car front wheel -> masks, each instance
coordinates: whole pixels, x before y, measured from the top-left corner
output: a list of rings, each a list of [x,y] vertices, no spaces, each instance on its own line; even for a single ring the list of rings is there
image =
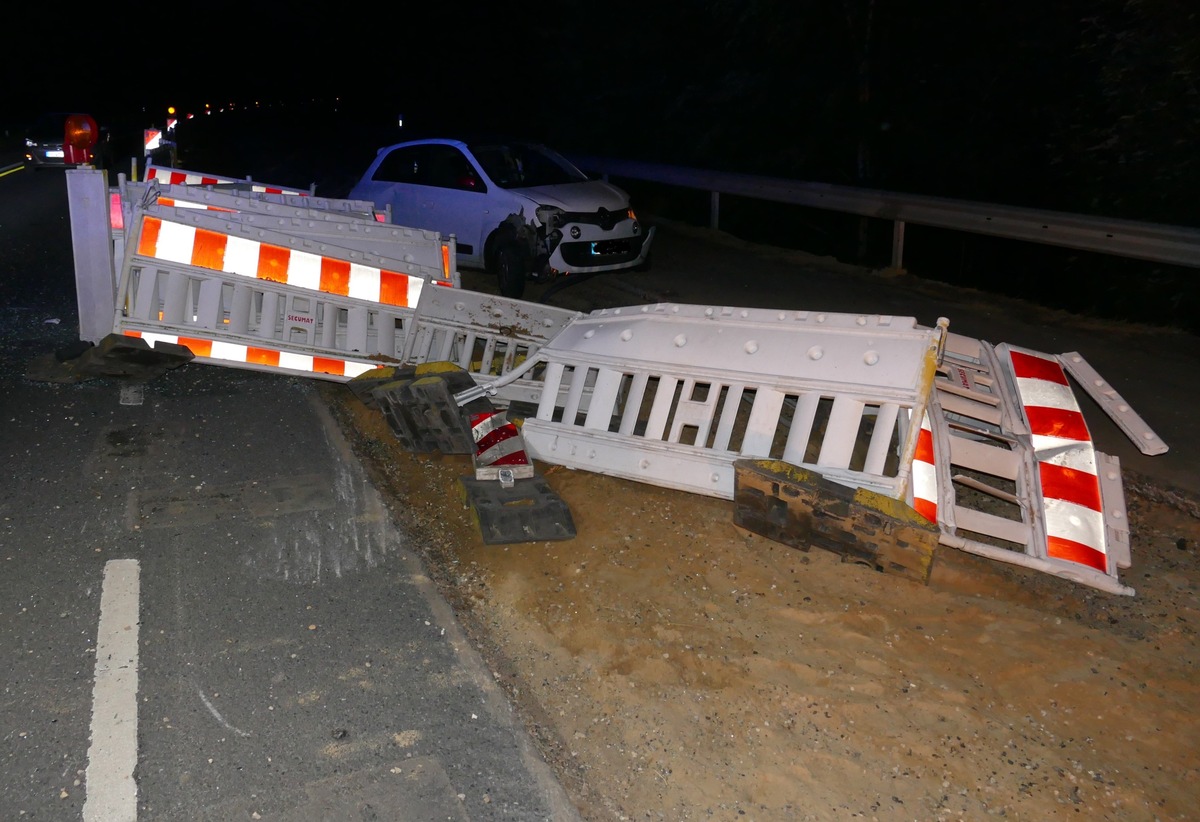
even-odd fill
[[[526,279],[528,274],[528,264],[524,255],[519,247],[515,243],[509,242],[503,244],[497,249],[495,259],[495,272],[497,276],[499,290],[502,296],[517,299],[521,298],[524,292]]]

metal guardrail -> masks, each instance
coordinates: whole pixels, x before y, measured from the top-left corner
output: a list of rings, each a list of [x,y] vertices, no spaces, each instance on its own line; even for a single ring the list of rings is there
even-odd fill
[[[615,159],[576,156],[571,161],[588,172],[708,191],[710,195],[710,228],[719,228],[720,194],[792,204],[886,220],[893,222],[892,267],[903,268],[904,229],[907,223],[1032,242],[1196,268],[1200,268],[1200,229],[1196,228],[1101,217],[801,181]]]

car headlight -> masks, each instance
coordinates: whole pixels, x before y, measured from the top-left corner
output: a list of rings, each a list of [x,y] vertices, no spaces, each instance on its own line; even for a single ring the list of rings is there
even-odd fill
[[[555,206],[541,205],[535,211],[537,219],[541,224],[550,228],[557,228],[562,222],[563,216],[565,213],[563,209]]]
[[[26,148],[32,148],[37,145],[36,141],[29,138],[25,138],[24,143]]]

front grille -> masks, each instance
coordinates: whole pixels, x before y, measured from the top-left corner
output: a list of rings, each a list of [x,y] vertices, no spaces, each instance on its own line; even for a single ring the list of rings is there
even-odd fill
[[[635,260],[638,256],[645,239],[640,236],[633,238],[609,240],[594,242],[564,242],[559,246],[564,262],[569,266],[617,265]]]

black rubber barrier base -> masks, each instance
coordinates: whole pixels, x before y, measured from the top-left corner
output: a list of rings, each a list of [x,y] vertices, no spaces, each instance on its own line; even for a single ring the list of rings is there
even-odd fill
[[[851,488],[799,467],[774,460],[735,460],[735,525],[803,551],[814,545],[841,555],[844,560],[869,565],[876,570],[928,584],[939,541],[939,529],[904,503],[865,488]]]
[[[466,416],[476,405],[460,409],[454,399],[455,393],[475,386],[471,376],[461,369],[428,372],[418,369],[410,372],[398,370],[396,380],[376,385],[370,391],[384,415],[393,433],[406,449],[415,453],[474,454],[475,445]],[[484,400],[475,402],[488,409],[491,404]]]
[[[26,374],[28,378],[39,381],[61,383],[76,383],[89,379],[106,377],[127,379],[136,382],[147,382],[194,359],[192,352],[183,345],[160,342],[153,347],[141,338],[110,334],[105,337],[95,346],[81,342],[44,356],[32,362]]]
[[[528,542],[568,540],[576,536],[575,524],[567,505],[549,486],[541,476],[518,480],[511,487],[505,488],[498,481],[461,477],[460,484],[463,500],[473,513],[479,526],[485,544],[506,544]]]

